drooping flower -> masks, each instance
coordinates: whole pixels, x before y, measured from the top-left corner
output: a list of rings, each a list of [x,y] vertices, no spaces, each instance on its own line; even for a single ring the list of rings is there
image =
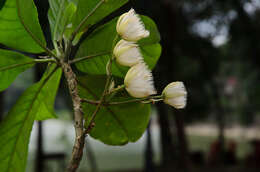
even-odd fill
[[[185,108],[187,100],[187,92],[185,87],[183,83],[184,82],[173,82],[169,84],[164,88],[164,89],[162,93],[164,98],[164,102],[176,108],[176,109],[180,109]]]
[[[116,58],[116,61],[121,65],[126,66],[130,66],[130,67],[138,63],[143,59],[139,49],[138,45],[132,42],[129,42],[122,39],[116,45],[113,51],[114,54]]]
[[[150,35],[150,31],[146,30],[144,25],[139,16],[135,13],[134,9],[131,9],[130,11],[121,15],[118,20],[117,23],[116,29],[119,35],[124,39],[128,41],[132,41],[135,42]]]
[[[139,98],[147,97],[151,95],[156,94],[156,91],[154,87],[153,79],[151,71],[150,71],[147,66],[144,62],[140,62],[142,63],[139,63],[130,68],[125,77],[124,82],[126,89],[129,94],[134,97]]]

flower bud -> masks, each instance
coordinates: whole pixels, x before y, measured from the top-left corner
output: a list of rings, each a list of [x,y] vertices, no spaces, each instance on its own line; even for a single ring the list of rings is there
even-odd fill
[[[134,9],[131,9],[130,11],[121,15],[118,20],[117,23],[116,29],[119,35],[124,39],[128,41],[131,41],[136,42],[141,39],[149,36],[150,35],[149,31],[146,30],[143,23],[140,18],[135,12]]]
[[[162,95],[163,93],[164,101],[165,103],[170,105],[176,108],[176,109],[180,109],[185,108],[187,100],[187,92],[183,83],[184,82],[171,82],[173,83],[168,84],[165,89],[164,88]]]
[[[125,66],[129,66],[130,67],[142,61],[142,56],[139,49],[138,45],[132,42],[129,42],[124,40],[120,40],[116,45],[113,51],[115,57],[117,62],[121,65]]]
[[[129,94],[134,97],[139,98],[147,97],[153,94],[156,94],[156,91],[153,84],[153,79],[151,71],[148,68],[142,61],[141,63],[139,63],[130,68],[125,77],[124,82],[126,89]]]

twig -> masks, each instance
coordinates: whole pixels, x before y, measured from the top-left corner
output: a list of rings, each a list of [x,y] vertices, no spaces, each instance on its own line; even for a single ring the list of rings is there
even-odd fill
[[[100,99],[100,101],[95,110],[93,114],[92,115],[90,122],[87,127],[85,135],[86,134],[88,134],[93,127],[95,118],[97,114],[97,113],[100,109],[105,100],[105,98],[109,89],[110,83],[111,83],[112,75],[112,63],[114,58],[113,53],[111,53],[111,57],[108,62],[106,67],[107,77],[105,85],[104,90]],[[114,47],[117,39],[118,39],[118,35],[116,35],[112,43],[111,51]],[[104,0],[99,1],[102,2],[104,2]]]
[[[75,172],[79,166],[81,160],[83,155],[83,150],[85,142],[85,137],[83,123],[83,114],[81,106],[81,99],[78,94],[78,90],[76,76],[72,70],[71,66],[67,63],[61,61],[61,66],[64,72],[68,85],[71,97],[73,102],[74,112],[74,124],[76,136],[74,143],[74,146],[72,152],[72,156],[69,163],[67,170],[67,172]]]
[[[156,102],[161,101],[163,100],[162,95],[157,95],[159,96],[153,96],[142,98],[136,99],[132,99],[123,101],[115,102],[103,102],[102,105],[105,106],[114,105],[118,105],[130,103],[134,103],[146,101]],[[85,99],[81,99],[82,102],[88,103],[93,105],[97,105],[100,104],[100,101]]]
[[[116,88],[112,89],[109,93],[109,94],[116,93],[119,91],[123,90],[125,87],[125,85],[121,85]]]
[[[86,99],[81,99],[82,102],[85,103],[83,102],[94,105],[97,105],[101,102],[99,101]]]
[[[95,118],[103,103],[104,103],[105,97],[107,93],[111,79],[112,75],[111,70],[112,62],[113,60],[111,59],[113,58],[109,59],[108,65],[108,69],[109,73],[108,72],[107,77],[105,87],[99,102],[93,114],[92,115],[90,122],[86,130],[86,134],[88,134],[93,127]]]

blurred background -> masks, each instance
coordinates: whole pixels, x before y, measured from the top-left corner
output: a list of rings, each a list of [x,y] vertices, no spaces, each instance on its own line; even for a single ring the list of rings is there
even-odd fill
[[[115,16],[134,7],[138,13],[150,16],[157,23],[161,36],[161,43],[164,51],[154,72],[156,86],[159,93],[170,81],[184,81],[188,91],[188,103],[185,110],[175,110],[161,102],[153,106],[152,117],[147,131],[137,143],[131,143],[122,147],[118,146],[114,147],[105,145],[88,137],[85,150],[85,155],[81,163],[80,172],[174,172],[184,171],[188,172],[225,171],[229,172],[260,171],[260,81],[260,0],[133,0],[111,16]],[[27,172],[63,172],[71,152],[74,136],[72,117],[70,109],[71,105],[65,82],[63,82],[56,103],[56,111],[60,118],[35,123],[30,141],[29,156]],[[37,66],[35,69],[27,71],[20,75],[8,90],[0,94],[0,117],[9,110],[21,93],[41,75],[41,66]],[[47,17],[48,1],[35,1],[39,12],[40,21],[50,47],[51,45],[49,27]]]

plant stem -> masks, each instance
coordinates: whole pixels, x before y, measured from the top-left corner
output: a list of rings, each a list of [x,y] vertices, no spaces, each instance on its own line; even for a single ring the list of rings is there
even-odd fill
[[[115,93],[119,91],[120,91],[125,88],[125,85],[121,85],[116,88],[112,89],[109,93],[110,94]]]
[[[99,102],[93,114],[92,115],[90,122],[88,125],[87,130],[86,128],[86,133],[87,135],[90,131],[94,123],[94,121],[98,111],[99,111],[103,103],[104,103],[105,97],[108,91],[112,75],[111,70],[112,63],[113,59],[113,57],[110,59],[109,59],[107,67],[108,72],[106,82],[105,87]]]
[[[111,52],[111,57],[108,62],[106,68],[107,76],[106,83],[104,89],[104,90],[100,99],[99,103],[96,108],[93,114],[92,115],[90,122],[87,127],[86,132],[86,134],[88,134],[92,128],[94,123],[95,118],[97,114],[97,113],[100,109],[105,100],[105,98],[109,89],[110,84],[112,79],[112,63],[114,59],[113,53],[112,52],[114,48],[116,41],[118,37],[118,35],[116,35],[112,43]],[[99,1],[102,2],[104,2],[104,0]]]
[[[85,142],[85,138],[83,120],[83,114],[81,106],[81,99],[78,94],[78,88],[77,83],[76,76],[72,70],[71,66],[63,61],[61,61],[61,66],[64,72],[68,85],[71,97],[73,102],[74,114],[74,126],[76,135],[72,152],[72,156],[70,160],[69,164],[67,168],[67,172],[75,172],[78,168],[83,155],[83,150]]]
[[[76,136],[74,143],[74,146],[72,152],[72,156],[70,160],[69,164],[67,168],[67,172],[75,172],[78,168],[83,155],[83,151],[85,142],[85,138],[86,136],[94,126],[94,120],[103,103],[105,99],[105,97],[108,91],[112,76],[111,68],[113,60],[113,56],[110,58],[107,64],[107,78],[104,90],[98,105],[97,106],[95,111],[93,114],[89,124],[85,131],[84,127],[83,114],[81,106],[81,99],[78,94],[78,89],[76,76],[73,71],[70,65],[71,63],[63,61],[68,59],[71,47],[71,39],[67,48],[65,51],[65,54],[64,59],[60,59],[60,64],[63,70],[65,77],[67,81],[71,97],[73,102],[74,112],[74,125]],[[101,0],[99,4],[101,5],[104,1],[105,0]],[[94,14],[94,12],[99,5],[97,5],[95,9],[92,10]],[[84,19],[86,19],[90,16],[92,12]],[[113,48],[114,46],[114,41],[112,47]]]
[[[148,101],[154,99],[155,99],[154,102],[162,101],[163,100],[161,95],[157,95],[159,96],[152,96],[144,98],[134,99],[124,101],[116,102],[103,102],[102,105],[106,106],[113,105],[117,105],[129,103],[133,103],[137,102]],[[82,98],[82,102],[88,103],[91,104],[96,105],[100,104],[100,101],[93,100],[83,99]]]
[[[133,99],[124,101],[116,102],[110,102],[109,105],[118,105],[122,104],[131,103],[140,102],[149,100],[151,98],[144,98],[140,99]]]
[[[98,100],[93,100],[85,99],[81,99],[81,101],[89,104],[97,105],[101,102]]]
[[[47,58],[45,59],[35,59],[34,62],[37,63],[46,63],[51,62],[55,62],[57,61],[53,58]]]
[[[116,102],[111,102],[104,104],[107,105],[117,105],[129,103],[141,102],[145,101],[149,101],[155,99],[154,102],[160,101],[164,99],[161,99],[162,96],[160,95],[158,96],[152,96],[144,98],[134,99],[124,101]]]

